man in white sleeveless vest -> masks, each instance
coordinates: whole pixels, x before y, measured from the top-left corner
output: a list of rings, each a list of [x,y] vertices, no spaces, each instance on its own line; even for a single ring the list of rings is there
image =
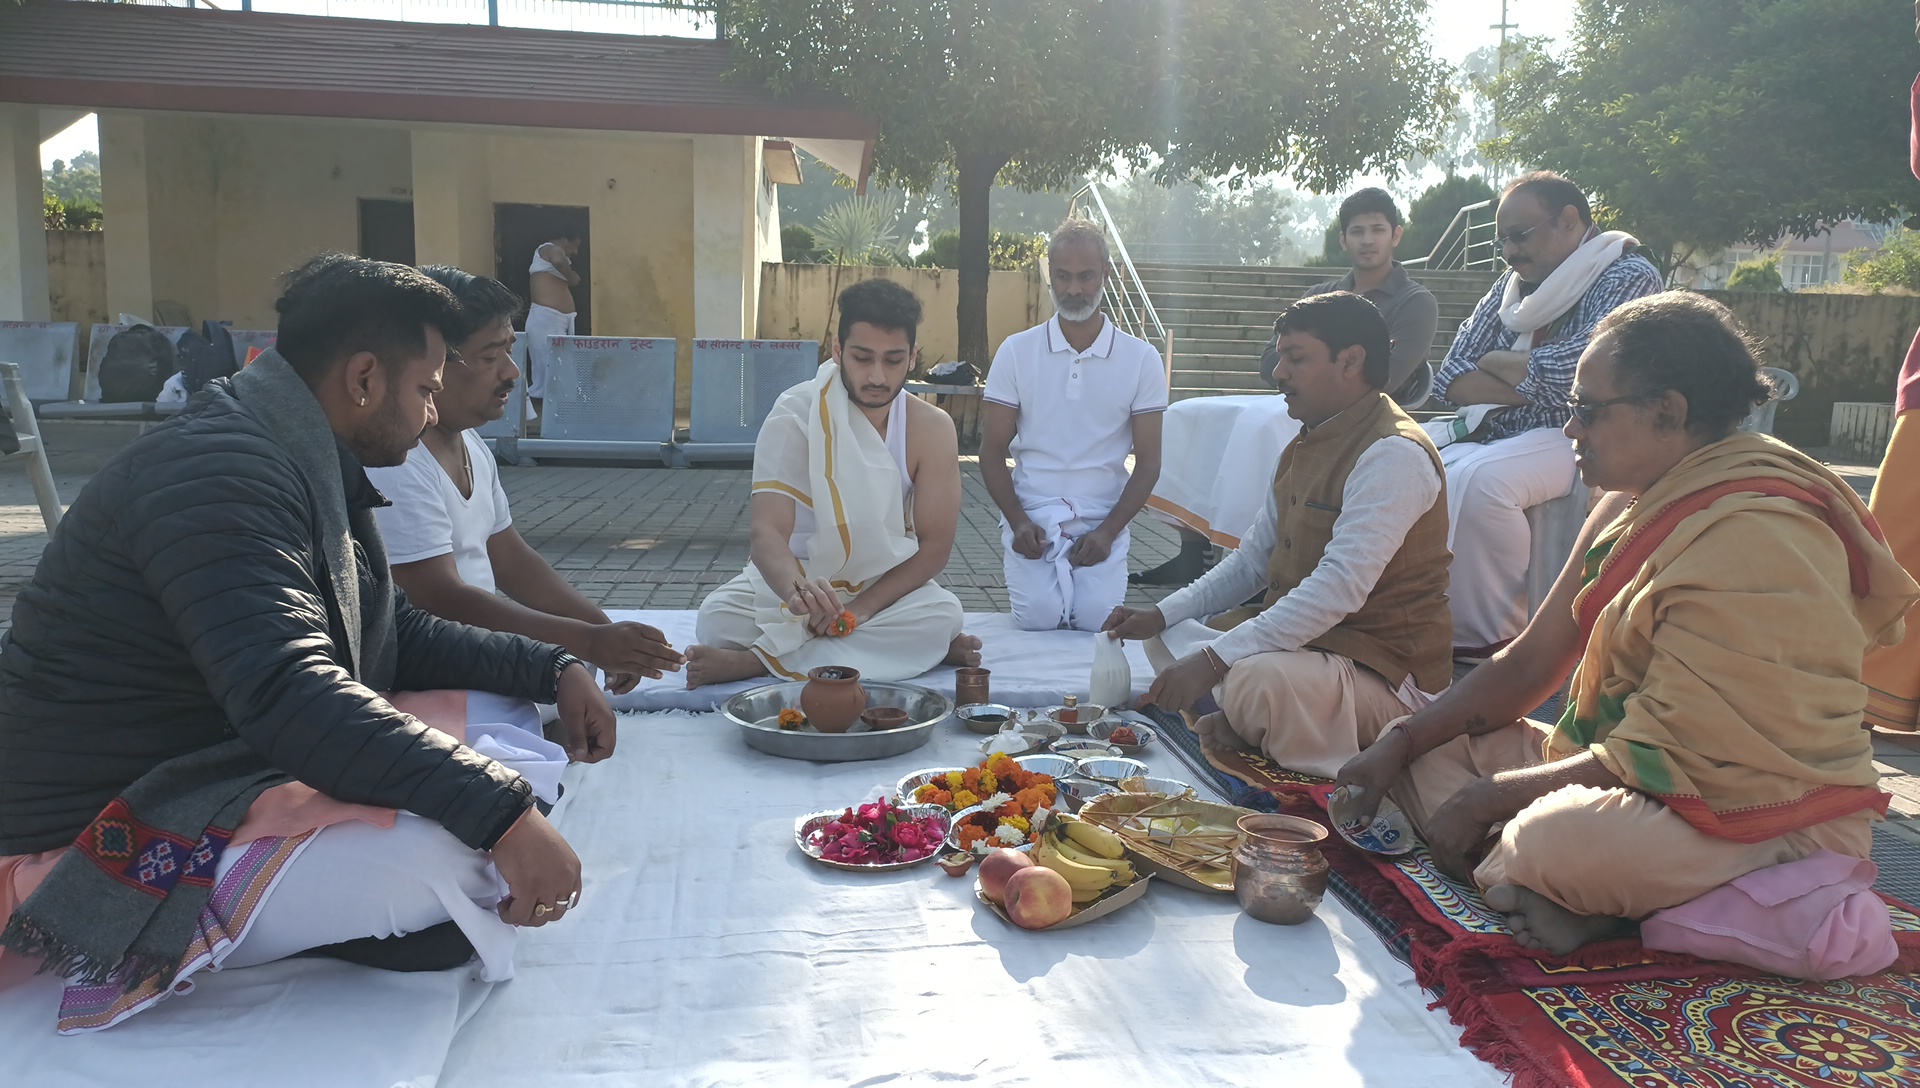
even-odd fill
[[[528,341],[529,371],[527,385],[529,399],[543,400],[551,358],[550,336],[571,336],[576,332],[577,306],[571,289],[581,283],[581,275],[572,267],[572,261],[580,252],[584,238],[577,234],[564,234],[536,248],[529,269],[529,291],[531,299],[525,325]]]
[[[889,281],[869,279],[841,292],[835,353],[814,378],[781,394],[757,438],[751,501],[751,561],[741,574],[713,591],[700,606],[695,645],[688,648],[688,688],[766,675],[795,680],[826,664],[854,668],[866,679],[888,683],[910,679],[944,662],[978,666],[980,641],[962,633],[964,614],[957,597],[932,581],[947,563],[957,527],[961,494],[956,432],[950,417],[933,405],[901,393],[917,356],[915,338],[922,305],[908,290]]]

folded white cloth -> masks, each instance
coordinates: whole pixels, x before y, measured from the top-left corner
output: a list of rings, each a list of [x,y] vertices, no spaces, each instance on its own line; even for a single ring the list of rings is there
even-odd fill
[[[1605,270],[1618,260],[1626,247],[1639,244],[1632,236],[1620,231],[1609,231],[1589,238],[1529,294],[1522,295],[1522,282],[1517,274],[1509,276],[1503,293],[1500,315],[1504,327],[1519,334],[1510,350],[1524,352],[1531,350],[1535,333],[1553,323],[1578,304]]]

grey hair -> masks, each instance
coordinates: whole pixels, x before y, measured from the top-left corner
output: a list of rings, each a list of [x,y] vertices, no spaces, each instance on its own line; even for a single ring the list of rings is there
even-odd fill
[[[1050,236],[1048,247],[1049,258],[1061,247],[1076,244],[1091,244],[1097,248],[1102,264],[1110,263],[1111,257],[1109,246],[1102,229],[1090,220],[1075,217],[1065,221]]]

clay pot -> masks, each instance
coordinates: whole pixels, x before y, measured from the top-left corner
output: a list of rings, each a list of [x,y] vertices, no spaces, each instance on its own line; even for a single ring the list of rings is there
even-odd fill
[[[1327,836],[1326,829],[1313,821],[1293,816],[1258,814],[1241,817],[1236,824],[1244,837],[1231,855],[1236,897],[1246,913],[1262,922],[1287,925],[1299,924],[1312,916],[1328,885],[1328,865],[1318,846]]]
[[[859,718],[874,731],[884,731],[906,725],[909,718],[908,712],[902,708],[892,707],[875,707],[865,711]]]
[[[859,683],[860,672],[851,668],[839,666],[823,666],[808,672],[808,682],[800,693],[800,707],[815,730],[822,733],[845,733],[867,708],[868,694]]]

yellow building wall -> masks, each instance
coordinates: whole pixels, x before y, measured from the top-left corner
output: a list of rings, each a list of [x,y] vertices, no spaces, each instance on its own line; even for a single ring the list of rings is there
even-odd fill
[[[274,304],[280,293],[279,276],[313,256],[327,251],[355,252],[359,244],[359,200],[364,199],[404,199],[411,195],[411,152],[408,132],[367,126],[222,121],[212,125],[212,160],[216,163],[217,189],[213,218],[218,247],[218,313],[195,312],[195,317],[222,317],[243,328],[276,328]]]
[[[916,336],[922,362],[928,367],[957,357],[958,274],[955,270],[798,264],[766,264],[762,272],[757,334],[764,339],[818,339],[826,349],[838,322],[833,304],[840,290],[867,278],[886,278],[905,285],[923,303],[923,320]],[[1022,271],[990,271],[988,295],[989,349],[995,352],[1006,337],[1050,318],[1054,310],[1038,268]],[[992,360],[978,360],[983,373]]]

